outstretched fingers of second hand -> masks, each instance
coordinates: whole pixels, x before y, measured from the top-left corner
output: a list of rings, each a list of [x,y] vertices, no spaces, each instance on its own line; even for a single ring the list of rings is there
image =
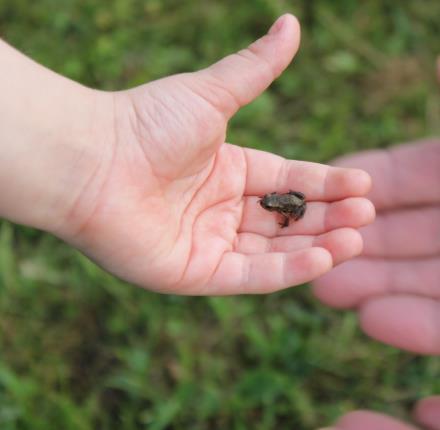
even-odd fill
[[[318,247],[314,247],[286,253],[280,252],[247,255],[235,252],[228,252],[224,254],[218,267],[207,286],[207,292],[211,295],[254,294],[265,294],[308,282],[322,275],[332,268],[333,263],[331,254],[326,249]]]

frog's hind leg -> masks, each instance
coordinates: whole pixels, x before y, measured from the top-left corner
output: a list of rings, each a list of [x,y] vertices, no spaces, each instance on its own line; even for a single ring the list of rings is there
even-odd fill
[[[304,194],[300,192],[289,190],[289,193],[287,194],[294,195],[296,197],[301,198],[299,199],[305,200],[305,198],[306,198]]]

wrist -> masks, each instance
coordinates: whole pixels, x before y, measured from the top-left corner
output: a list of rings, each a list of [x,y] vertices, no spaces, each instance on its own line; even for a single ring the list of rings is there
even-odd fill
[[[58,234],[66,229],[66,220],[74,208],[75,201],[104,161],[109,150],[105,148],[108,141],[104,134],[109,131],[112,95],[90,89],[67,79],[35,63],[0,41],[0,58],[5,66],[0,73],[0,89],[2,96],[0,103],[0,216],[15,222],[50,231]]]

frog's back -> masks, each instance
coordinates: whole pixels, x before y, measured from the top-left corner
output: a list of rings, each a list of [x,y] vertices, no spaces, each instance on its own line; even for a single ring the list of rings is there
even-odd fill
[[[290,208],[288,207],[295,208],[298,206],[303,204],[303,202],[297,197],[291,194],[284,194],[280,196],[280,203],[281,203],[283,207]]]

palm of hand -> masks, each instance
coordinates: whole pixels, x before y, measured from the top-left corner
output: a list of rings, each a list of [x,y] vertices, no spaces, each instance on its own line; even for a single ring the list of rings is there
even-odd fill
[[[99,179],[99,197],[92,206],[81,210],[87,213],[77,235],[80,247],[88,254],[120,276],[143,285],[161,285],[161,292],[172,286],[174,292],[200,293],[199,287],[206,284],[224,253],[232,250],[243,207],[242,197],[246,179],[246,171],[242,149],[224,143],[227,120],[211,105],[184,85],[185,75],[161,80],[114,96],[115,126],[113,152]],[[96,237],[103,237],[114,245],[111,249],[96,242]],[[175,106],[185,106],[182,110]]]
[[[238,228],[242,217],[244,191],[246,179],[246,167],[243,152],[240,148],[224,144],[227,123],[226,118],[204,99],[193,92],[184,84],[185,76],[181,75],[156,82],[122,95],[126,99],[121,102],[132,106],[125,111],[136,115],[127,124],[127,128],[122,124],[121,135],[131,137],[131,147],[137,147],[145,156],[134,159],[135,169],[131,163],[125,166],[126,171],[138,171],[139,175],[134,176],[128,188],[142,186],[133,204],[136,211],[140,211],[141,225],[131,223],[132,235],[138,237],[143,225],[152,226],[146,237],[141,239],[139,254],[146,256],[145,249],[156,250],[146,264],[149,268],[148,279],[135,280],[141,284],[160,285],[167,291],[171,286],[172,291],[199,294],[214,274],[223,255],[233,250]],[[141,208],[139,204],[141,195],[145,196]],[[133,218],[133,214],[127,214],[127,223]],[[176,111],[176,106],[186,107]],[[169,99],[160,99],[169,94]]]
[[[81,225],[71,241],[108,270],[130,281],[159,291],[186,294],[227,294],[251,292],[268,292],[307,281],[329,270],[333,264],[360,252],[361,242],[357,232],[349,227],[357,227],[371,221],[375,213],[368,201],[351,196],[362,196],[369,188],[369,178],[361,170],[333,169],[318,164],[288,161],[268,153],[241,148],[225,143],[227,121],[239,107],[254,99],[288,63],[296,48],[298,36],[292,37],[297,29],[292,17],[286,16],[284,41],[270,34],[256,42],[248,50],[226,58],[210,68],[199,72],[171,77],[128,91],[114,94],[114,121],[108,128],[112,137],[111,153],[98,171],[76,208]],[[286,191],[290,188],[301,190],[312,200],[306,218],[281,232],[274,214],[267,213],[257,205],[258,195],[273,191]],[[266,58],[277,44],[281,55],[271,60]]]

